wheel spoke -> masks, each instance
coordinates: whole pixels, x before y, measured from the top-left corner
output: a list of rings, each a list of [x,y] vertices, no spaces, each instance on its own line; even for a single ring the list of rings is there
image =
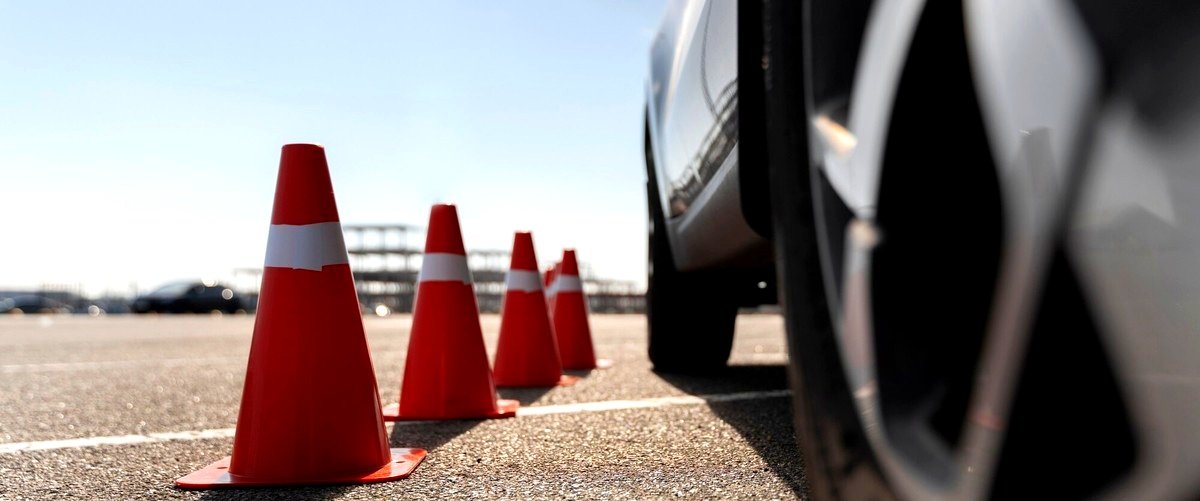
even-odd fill
[[[984,497],[992,482],[1035,315],[1051,257],[1070,201],[1071,161],[1076,154],[1087,107],[1096,94],[1098,78],[1094,58],[1071,11],[1059,3],[1022,0],[980,0],[967,2],[968,39],[990,140],[997,159],[1008,234],[991,317],[964,431],[964,445],[959,454],[964,483],[958,489],[961,498],[974,499]]]
[[[833,121],[826,115],[814,116],[813,128],[819,135],[818,139],[824,147],[822,166],[831,184],[846,204],[857,216],[868,218],[873,215],[884,143],[896,88],[903,68],[907,50],[925,0],[901,0],[881,3],[875,6],[868,24],[857,69],[858,74],[851,98],[852,105],[845,129]]]
[[[842,300],[843,312],[840,322],[840,348],[848,381],[857,401],[861,402],[860,411],[865,417],[869,412],[878,413],[877,389],[871,325],[870,283],[869,276],[871,252],[878,242],[878,232],[869,222],[862,220],[853,220],[847,229],[847,241],[845,282]]]

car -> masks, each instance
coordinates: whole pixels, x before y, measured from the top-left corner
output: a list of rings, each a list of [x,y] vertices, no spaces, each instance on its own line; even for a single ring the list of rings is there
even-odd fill
[[[137,297],[129,307],[133,313],[208,313],[212,312],[229,313],[244,312],[251,308],[242,296],[232,289],[215,282],[191,281],[181,281],[166,284],[147,294]]]
[[[728,359],[738,307],[777,301],[785,319],[796,433],[812,494],[818,498],[980,499],[1017,497],[1179,499],[1200,498],[1200,266],[1200,71],[1200,5],[1177,2],[1098,2],[1034,0],[894,1],[671,0],[651,49],[644,122],[649,258],[647,299],[650,357],[657,371],[718,372]]]
[[[71,306],[56,300],[39,295],[27,294],[23,294],[10,297],[0,297],[0,314],[21,314],[26,313],[59,314],[72,313],[73,309]]]

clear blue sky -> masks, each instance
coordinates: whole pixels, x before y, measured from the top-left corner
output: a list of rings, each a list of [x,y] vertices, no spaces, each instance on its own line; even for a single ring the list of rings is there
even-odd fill
[[[228,275],[233,268],[262,265],[280,145],[290,142],[317,142],[326,146],[342,221],[425,224],[431,202],[457,203],[468,248],[508,248],[515,229],[532,229],[542,263],[564,246],[574,246],[599,275],[645,282],[645,214],[640,124],[649,45],[662,13],[662,0],[561,0],[280,3],[188,1],[82,2],[0,0],[0,204],[5,220],[0,255],[0,287],[49,283],[82,284],[88,292],[129,291],[134,283],[144,289],[175,278]]]

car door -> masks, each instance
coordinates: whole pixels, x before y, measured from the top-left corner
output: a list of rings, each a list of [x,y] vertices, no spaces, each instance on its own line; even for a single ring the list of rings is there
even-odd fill
[[[204,304],[204,293],[206,288],[203,284],[198,284],[189,288],[179,299],[175,301],[171,310],[176,313],[208,311]]]

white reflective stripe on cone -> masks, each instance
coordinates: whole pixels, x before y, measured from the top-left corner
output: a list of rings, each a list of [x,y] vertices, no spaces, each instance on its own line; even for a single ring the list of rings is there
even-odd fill
[[[348,259],[340,222],[335,221],[303,225],[271,225],[269,231],[266,256],[264,266],[269,267],[300,269],[320,271],[323,266],[348,263]]]
[[[467,263],[467,258],[463,255],[444,253],[428,253],[423,256],[421,270],[419,276],[419,282],[438,281],[453,281],[471,284],[472,278]]]
[[[555,293],[564,292],[581,292],[583,289],[581,280],[579,276],[571,276],[561,275],[556,278],[552,286],[552,288]]]
[[[507,291],[512,291],[535,292],[542,290],[542,281],[539,273],[534,271],[522,270],[509,270],[507,274],[505,286]]]

